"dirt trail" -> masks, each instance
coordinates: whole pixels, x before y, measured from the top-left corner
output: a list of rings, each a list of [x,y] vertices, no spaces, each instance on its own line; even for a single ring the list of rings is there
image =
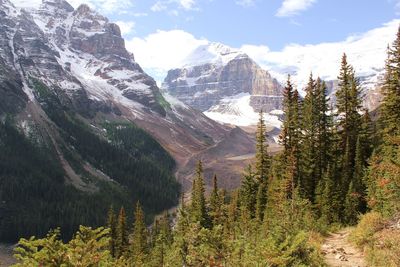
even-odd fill
[[[346,228],[336,233],[332,233],[325,241],[322,247],[326,263],[330,266],[335,267],[367,267],[365,262],[363,253],[355,247],[347,240],[350,232],[351,232],[351,228]]]
[[[14,246],[10,245],[8,245],[0,244],[0,267],[7,267],[11,265],[16,263],[16,261],[13,257],[13,250]]]

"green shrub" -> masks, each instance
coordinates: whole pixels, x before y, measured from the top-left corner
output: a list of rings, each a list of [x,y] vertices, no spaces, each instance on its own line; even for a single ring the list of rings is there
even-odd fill
[[[382,228],[384,220],[381,214],[377,212],[371,212],[361,216],[360,221],[355,230],[351,233],[350,238],[356,245],[361,247],[362,246],[367,244],[373,241],[373,238],[374,234]]]

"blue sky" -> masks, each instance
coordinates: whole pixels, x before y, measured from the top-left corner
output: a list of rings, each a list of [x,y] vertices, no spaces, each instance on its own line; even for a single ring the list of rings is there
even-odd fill
[[[323,77],[331,78],[336,76],[341,53],[346,52],[360,73],[368,73],[375,68],[383,66],[387,46],[393,39],[400,22],[400,0],[68,0],[75,8],[84,2],[120,26],[128,50],[134,53],[137,62],[161,84],[168,70],[182,66],[184,60],[197,46],[217,42],[242,50],[253,58],[256,62],[276,76],[286,74],[287,70],[297,69],[299,83],[307,79],[310,71],[316,71]],[[34,7],[40,5],[42,0],[12,0],[17,6]]]
[[[367,31],[397,17],[396,1],[384,0],[255,0],[169,0],[162,1],[151,0],[129,1],[128,9],[116,8],[112,10],[104,10],[112,20],[117,21],[131,22],[131,32],[125,34],[126,38],[137,37],[144,37],[159,30],[168,30],[179,29],[190,33],[197,38],[205,38],[211,41],[221,42],[230,46],[239,47],[244,44],[265,45],[275,50],[280,49],[291,43],[304,44],[314,44],[323,42],[343,41],[347,36]],[[285,3],[293,3],[282,13],[278,13]]]

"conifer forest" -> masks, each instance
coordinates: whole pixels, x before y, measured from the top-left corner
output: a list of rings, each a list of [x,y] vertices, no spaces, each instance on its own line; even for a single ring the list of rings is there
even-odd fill
[[[116,188],[103,189],[119,195],[119,199],[106,209],[77,212],[68,209],[60,211],[61,221],[57,218],[47,217],[49,224],[61,223],[44,235],[45,223],[36,236],[21,238],[15,248],[16,266],[279,266],[326,266],[323,250],[324,240],[330,233],[346,227],[353,229],[350,238],[354,245],[365,251],[369,266],[400,266],[400,233],[383,229],[400,215],[400,30],[396,39],[388,48],[385,73],[381,87],[383,98],[377,111],[362,109],[363,94],[356,71],[344,53],[342,57],[335,100],[329,99],[326,82],[310,73],[305,96],[301,97],[289,75],[283,91],[283,122],[279,140],[282,150],[276,153],[268,153],[268,139],[265,120],[261,111],[256,132],[256,152],[254,162],[242,170],[241,186],[230,192],[219,187],[221,178],[217,172],[213,177],[211,191],[206,190],[202,160],[196,164],[191,190],[183,196],[174,210],[162,211],[170,203],[175,204],[174,195],[180,189],[171,180],[174,163],[156,142],[149,140],[150,146],[137,146],[127,138],[133,134],[145,135],[133,126],[119,127],[112,124],[107,125],[107,132],[115,142],[107,143],[89,135],[73,115],[58,111],[54,108],[49,109],[66,133],[65,139],[84,154],[92,164],[102,164],[126,186],[120,194]],[[28,141],[15,141],[19,133],[5,122],[0,129],[2,152],[10,146],[10,151],[0,155],[1,176],[14,177],[15,184],[2,185],[0,195],[9,190],[17,194],[19,189],[33,185],[18,182],[18,178],[27,174],[21,166],[19,173],[13,173],[11,167],[17,156],[16,148],[26,151],[24,163],[44,166],[35,173],[29,173],[32,182],[38,175],[52,181],[47,186],[56,186],[62,176],[56,163],[50,164],[49,153],[43,150],[38,153],[41,157],[31,158],[30,153],[37,148]],[[74,196],[74,201],[82,201],[90,209],[92,201],[108,202],[103,198],[96,196],[88,200],[70,188],[50,196],[52,205],[41,204],[41,209],[57,209],[57,203],[69,195]],[[1,236],[13,238],[6,233],[31,233],[23,213],[9,223],[7,232],[0,231]],[[73,235],[70,229],[77,229],[60,222],[67,220],[73,226],[75,216],[88,216],[87,212],[96,212],[97,221],[89,227],[81,225]],[[135,176],[147,175],[150,182],[137,192],[133,200],[128,197],[131,183],[136,181],[127,174],[135,171]],[[135,147],[137,151],[143,150],[141,161],[133,165],[121,158],[133,158],[125,147]],[[27,199],[19,195],[25,205],[39,205],[33,196]],[[87,145],[90,138],[99,151],[91,151]],[[109,154],[113,153],[114,163],[107,165]],[[38,213],[29,217],[29,221],[36,220]],[[40,194],[40,188],[31,188]]]

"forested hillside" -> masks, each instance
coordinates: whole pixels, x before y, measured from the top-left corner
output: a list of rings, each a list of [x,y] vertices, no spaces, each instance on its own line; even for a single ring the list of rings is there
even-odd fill
[[[362,93],[355,71],[343,54],[339,77],[339,89],[336,94],[336,106],[329,106],[325,82],[311,75],[306,90],[306,96],[302,99],[294,88],[289,76],[284,91],[284,106],[285,118],[280,139],[284,151],[272,157],[267,152],[268,147],[265,122],[261,113],[257,131],[256,162],[244,171],[241,187],[231,193],[218,189],[218,178],[214,176],[214,188],[208,198],[205,193],[202,163],[198,162],[189,203],[182,202],[177,214],[166,213],[147,228],[145,222],[141,202],[137,202],[132,225],[127,218],[127,213],[123,207],[117,213],[111,206],[105,228],[92,229],[82,226],[73,239],[66,244],[58,240],[59,230],[51,231],[45,239],[21,239],[15,255],[20,261],[19,266],[43,265],[48,266],[72,265],[121,266],[325,266],[320,247],[324,234],[336,227],[356,225],[363,213],[360,225],[354,233],[354,240],[368,249],[371,266],[381,266],[385,262],[395,267],[398,257],[395,240],[389,245],[387,235],[382,247],[374,248],[374,233],[380,229],[371,228],[384,224],[380,222],[399,216],[400,208],[400,30],[396,40],[389,49],[384,83],[382,89],[384,97],[379,110],[377,121],[371,121],[369,111],[361,109]],[[363,233],[363,228],[367,227],[373,232]]]
[[[8,115],[4,121],[0,122],[0,211],[0,240],[10,242],[32,235],[44,236],[50,228],[62,227],[64,238],[70,238],[80,224],[99,226],[105,223],[104,215],[111,202],[116,206],[124,206],[129,210],[133,210],[132,204],[139,200],[143,205],[150,218],[165,209],[177,204],[179,192],[179,185],[172,174],[176,164],[171,156],[147,133],[133,124],[125,122],[103,123],[96,128],[86,123],[83,117],[63,105],[57,96],[50,92],[45,85],[35,80],[36,94],[50,121],[45,121],[49,125],[39,124],[26,135],[16,126],[12,115]],[[66,164],[72,168],[71,173],[66,173]],[[74,180],[69,176],[78,177]],[[45,133],[41,127],[46,128]]]

